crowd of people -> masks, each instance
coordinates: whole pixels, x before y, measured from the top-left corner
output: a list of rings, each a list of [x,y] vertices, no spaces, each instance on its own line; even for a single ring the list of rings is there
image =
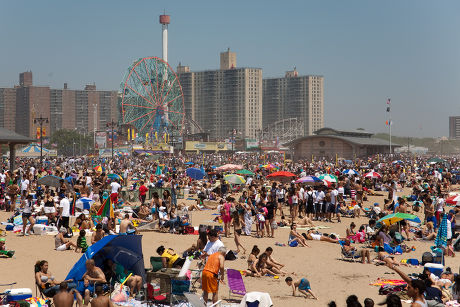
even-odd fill
[[[410,242],[414,240],[434,241],[444,219],[447,223],[445,244],[442,249],[444,256],[455,256],[455,244],[457,240],[456,217],[460,207],[445,202],[457,181],[457,175],[460,171],[460,163],[455,157],[434,164],[422,157],[373,157],[366,159],[327,161],[285,161],[281,155],[262,155],[255,152],[237,155],[209,154],[205,159],[200,155],[161,157],[155,160],[144,157],[121,157],[108,161],[85,158],[47,160],[43,167],[33,160],[21,160],[19,166],[14,172],[4,171],[0,173],[0,207],[12,214],[11,219],[21,214],[22,224],[21,232],[25,237],[33,232],[37,216],[46,216],[48,224],[56,226],[55,249],[59,251],[73,250],[84,253],[93,244],[110,234],[126,235],[136,233],[138,224],[155,224],[158,230],[173,233],[186,233],[187,227],[192,227],[190,220],[191,211],[212,210],[219,215],[214,219],[222,223],[222,228],[199,229],[197,242],[181,254],[176,253],[173,248],[159,247],[156,251],[161,258],[164,267],[182,267],[187,256],[199,253],[203,269],[202,281],[203,297],[207,300],[210,293],[213,301],[217,301],[218,278],[223,278],[224,261],[230,247],[225,247],[219,236],[234,237],[234,255],[247,258],[247,268],[241,268],[244,275],[261,278],[265,276],[286,276],[285,281],[295,296],[297,291],[307,297],[318,299],[311,289],[309,278],[296,276],[295,272],[288,273],[284,265],[274,259],[273,248],[268,246],[262,254],[257,244],[250,249],[245,243],[245,237],[273,238],[273,244],[310,248],[309,240],[339,245],[345,257],[358,258],[364,263],[384,264],[395,270],[408,284],[408,293],[420,307],[424,307],[430,297],[425,294],[427,287],[438,288],[442,294],[434,299],[440,303],[458,299],[458,277],[454,274],[441,278],[451,281],[442,283],[434,278],[409,279],[396,267],[403,264],[395,260],[392,251],[409,254],[413,249]],[[48,296],[62,296],[62,291],[75,288],[72,281],[57,282],[49,271],[47,261],[39,261],[36,268],[36,282]],[[118,264],[106,262],[103,268],[94,267],[94,263],[87,263],[86,285],[126,277],[127,271]],[[242,184],[232,184],[225,180],[223,175],[236,170],[220,170],[215,167],[229,162],[239,165],[238,169],[250,170]],[[413,223],[404,219],[395,223],[385,223],[380,220],[393,213],[411,213],[421,217],[421,223]],[[344,222],[344,216],[353,219],[344,233],[324,233],[318,226]],[[133,296],[140,292],[144,282],[140,276],[132,276],[128,285]],[[195,180],[187,175],[187,169],[193,166],[201,168],[205,179]],[[101,208],[108,203],[115,209],[113,216],[100,216]],[[295,174],[271,179],[266,176],[281,170]],[[81,295],[82,304],[89,301],[94,289],[87,289]],[[52,185],[39,183],[47,176],[62,178]],[[382,196],[383,201],[366,207],[370,196]],[[87,210],[76,205],[83,199],[89,199],[93,205]],[[121,194],[137,192],[138,201],[131,202]],[[288,228],[289,236],[281,239],[277,231],[281,228]],[[367,217],[367,223],[355,225],[355,218]],[[6,251],[5,240],[0,239],[0,250]],[[298,180],[309,176],[317,178],[312,181]],[[182,200],[178,195],[193,199],[193,202]],[[79,233],[76,240],[72,237],[75,231]],[[85,239],[89,231],[92,238]]]

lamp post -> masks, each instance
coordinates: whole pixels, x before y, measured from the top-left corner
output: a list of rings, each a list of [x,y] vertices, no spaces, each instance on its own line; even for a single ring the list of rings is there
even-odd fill
[[[107,127],[110,127],[111,129],[111,141],[112,139],[111,145],[111,149],[112,161],[114,157],[114,127],[116,126],[116,122],[115,124],[112,118],[110,123],[107,123]]]
[[[49,122],[48,118],[45,118],[41,116],[37,118],[34,118],[34,124],[37,124],[37,122],[40,126],[40,165],[42,165],[43,157],[43,124],[45,123],[49,123]]]
[[[230,136],[230,140],[232,145],[232,157],[234,154],[234,145],[235,139],[237,132],[237,130],[235,129],[233,129],[229,131],[231,138]]]

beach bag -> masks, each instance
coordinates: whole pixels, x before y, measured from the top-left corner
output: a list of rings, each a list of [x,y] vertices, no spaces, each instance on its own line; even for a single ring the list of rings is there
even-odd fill
[[[424,265],[426,263],[433,263],[433,256],[431,252],[424,252],[422,255],[422,265]]]
[[[194,234],[194,227],[190,226],[185,226],[184,229],[184,233],[187,234]]]
[[[258,222],[265,222],[265,216],[264,218],[263,214],[260,213],[258,214],[257,215]]]
[[[298,242],[296,241],[291,241],[289,244],[290,247],[297,247],[298,246]]]
[[[225,256],[225,260],[231,260],[229,261],[236,260],[237,258],[235,254],[232,250],[229,250]]]
[[[407,285],[408,284],[401,285],[397,285],[385,284],[387,285],[382,285],[379,290],[379,295],[387,295],[397,293],[405,290]]]
[[[110,297],[113,302],[127,302],[129,297],[129,288],[126,286],[121,287],[121,284],[119,283],[115,283],[113,292],[112,292]]]
[[[277,229],[278,227],[278,225],[274,219],[271,224],[272,229]]]

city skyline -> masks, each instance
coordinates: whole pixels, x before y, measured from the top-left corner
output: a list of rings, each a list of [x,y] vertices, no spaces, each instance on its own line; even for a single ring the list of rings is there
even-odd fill
[[[238,67],[258,67],[263,69],[263,78],[281,77],[295,66],[301,75],[325,75],[325,126],[341,129],[363,128],[373,132],[387,132],[386,119],[386,98],[392,98],[393,135],[430,136],[448,135],[448,116],[460,114],[458,106],[460,74],[460,43],[452,39],[460,25],[455,13],[459,11],[460,5],[454,1],[435,3],[420,1],[373,3],[359,1],[343,3],[333,2],[302,2],[294,1],[281,5],[275,1],[234,2],[231,7],[210,1],[203,1],[198,5],[182,1],[178,3],[139,1],[133,6],[121,1],[111,1],[67,3],[53,2],[47,5],[28,1],[3,1],[0,5],[0,32],[4,38],[4,47],[0,51],[0,87],[10,87],[17,84],[17,74],[30,70],[34,73],[35,84],[61,88],[66,81],[71,89],[82,89],[85,85],[95,82],[99,89],[118,90],[124,73],[131,63],[139,57],[152,56],[161,57],[161,29],[157,16],[165,11],[172,16],[169,31],[169,62],[174,69],[179,62],[195,71],[219,69],[218,53],[229,47],[238,54]]]

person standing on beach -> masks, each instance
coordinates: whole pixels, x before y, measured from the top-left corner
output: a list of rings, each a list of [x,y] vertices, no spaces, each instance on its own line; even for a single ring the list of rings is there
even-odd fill
[[[202,273],[202,281],[203,299],[206,305],[207,304],[208,298],[209,293],[212,293],[212,303],[214,304],[218,301],[218,297],[219,279],[222,283],[224,282],[225,272],[224,266],[226,251],[226,247],[220,247],[218,251],[209,256],[205,266]]]

